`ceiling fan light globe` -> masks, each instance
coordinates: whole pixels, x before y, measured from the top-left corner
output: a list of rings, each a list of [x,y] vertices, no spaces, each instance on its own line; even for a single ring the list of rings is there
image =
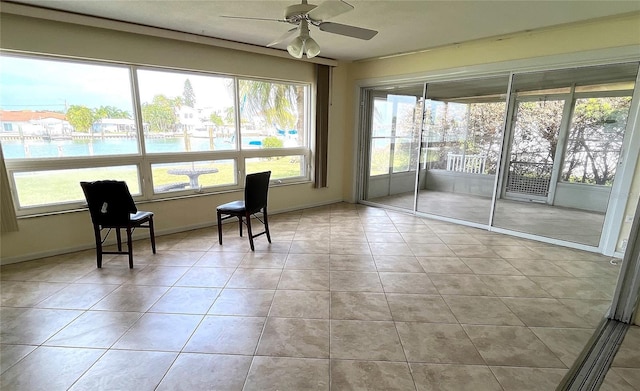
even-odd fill
[[[295,39],[291,41],[287,47],[287,51],[288,51],[290,55],[296,58],[302,58],[304,46],[304,42],[302,38],[300,37],[296,37]]]
[[[308,58],[312,58],[316,56],[320,53],[320,48],[316,41],[315,40],[311,38],[307,38],[305,42],[304,41],[305,46],[305,50]]]

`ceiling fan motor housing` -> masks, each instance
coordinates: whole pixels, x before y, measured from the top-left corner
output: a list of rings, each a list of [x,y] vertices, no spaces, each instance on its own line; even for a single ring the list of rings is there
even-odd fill
[[[311,4],[296,4],[287,7],[285,11],[285,20],[290,23],[298,24],[300,21],[308,18],[307,14],[312,10],[318,6]]]

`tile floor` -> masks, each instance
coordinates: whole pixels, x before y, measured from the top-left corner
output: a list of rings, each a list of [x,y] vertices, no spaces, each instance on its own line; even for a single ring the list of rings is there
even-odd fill
[[[272,245],[262,236],[256,240],[256,253],[250,252],[247,240],[237,237],[237,224],[225,224],[224,246],[217,244],[215,227],[158,237],[158,254],[152,255],[147,241],[135,242],[135,269],[129,270],[125,256],[112,256],[97,270],[93,250],[5,266],[1,268],[0,351],[0,387],[4,390],[319,390],[474,390],[553,390],[590,336],[593,329],[610,304],[618,270],[607,257],[496,234],[481,230],[358,205],[344,203],[271,216]],[[611,380],[638,387],[638,371],[628,371],[622,358]],[[632,363],[640,362],[637,349],[628,354]],[[640,334],[632,331],[627,338],[640,338]]]

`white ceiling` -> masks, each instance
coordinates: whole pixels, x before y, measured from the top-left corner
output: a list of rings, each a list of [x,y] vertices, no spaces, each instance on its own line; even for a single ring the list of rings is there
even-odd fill
[[[449,0],[445,1],[423,0],[401,1],[348,0],[356,9],[331,19],[332,22],[347,24],[380,31],[370,42],[319,31],[316,27],[311,27],[311,35],[319,44],[322,50],[320,56],[340,60],[354,60],[379,57],[422,50],[456,43],[626,13],[640,11],[640,1],[599,0],[595,1],[573,0],[510,0],[506,1],[480,0]],[[285,23],[222,18],[221,15],[282,19],[285,8],[297,1],[262,0],[258,1],[150,0],[19,0],[13,2],[156,27],[256,45],[265,46],[293,26]],[[287,46],[285,41],[275,47],[283,50]],[[309,0],[316,5],[323,1]]]

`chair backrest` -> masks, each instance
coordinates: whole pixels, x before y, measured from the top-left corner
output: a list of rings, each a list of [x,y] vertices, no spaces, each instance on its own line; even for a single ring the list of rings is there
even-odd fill
[[[245,207],[249,213],[254,213],[267,206],[268,190],[271,171],[261,172],[247,175],[245,181]]]
[[[136,213],[137,209],[130,193],[127,185],[125,181],[105,180],[90,182],[79,182],[82,188],[86,199],[91,216],[94,225],[109,226],[125,226],[129,223],[130,217],[129,213]]]

